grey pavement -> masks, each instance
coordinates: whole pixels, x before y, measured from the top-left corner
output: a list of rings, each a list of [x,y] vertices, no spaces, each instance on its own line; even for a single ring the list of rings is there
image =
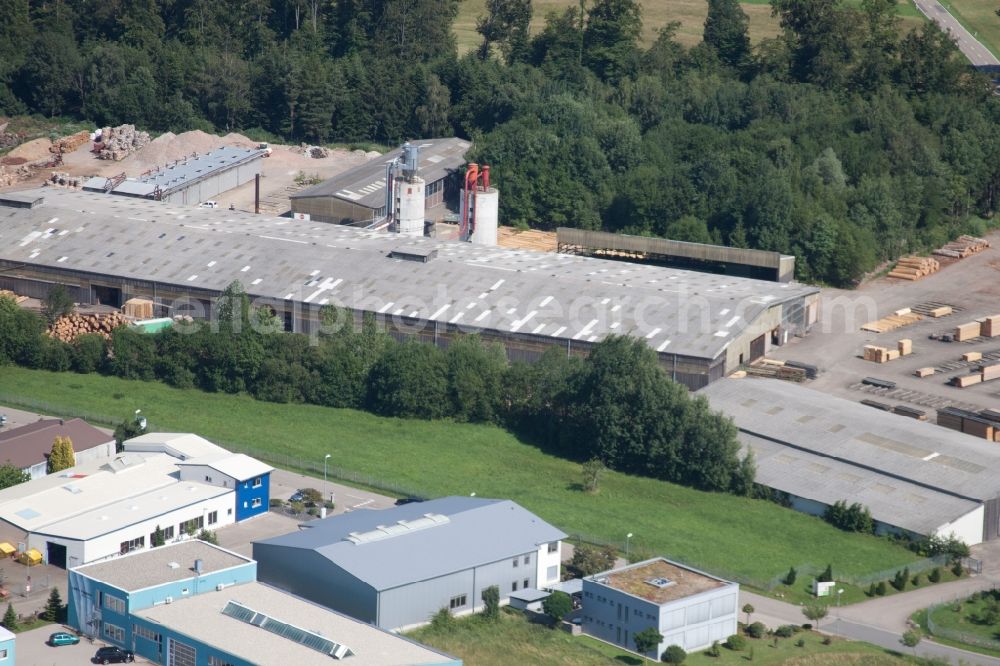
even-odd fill
[[[65,630],[64,626],[52,624],[18,634],[16,641],[16,657],[17,663],[27,666],[75,666],[90,663],[90,659],[96,652],[98,648],[107,644],[97,639],[92,643],[83,637],[78,645],[70,646],[51,647],[45,643],[51,633]],[[145,664],[152,663],[142,658],[137,658],[135,664]]]
[[[961,51],[975,67],[984,67],[989,68],[1000,67],[1000,62],[974,35],[970,34],[948,10],[936,0],[914,0],[917,7],[925,16],[937,23],[943,31],[950,33]]]

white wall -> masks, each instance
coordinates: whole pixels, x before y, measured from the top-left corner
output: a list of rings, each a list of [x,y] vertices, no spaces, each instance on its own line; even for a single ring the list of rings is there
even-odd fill
[[[535,559],[537,567],[536,576],[536,588],[541,589],[560,581],[561,575],[561,542],[556,542],[557,546],[555,552],[551,553],[548,552],[548,544],[543,544],[539,547]],[[550,577],[547,572],[551,566],[556,566],[555,577]]]
[[[237,481],[231,477],[207,465],[180,465],[180,481],[194,481],[216,486],[234,489],[237,487]]]
[[[968,545],[972,546],[981,543],[984,539],[984,506],[980,505],[979,507],[959,518],[938,528],[935,533],[943,537],[954,535]]]
[[[75,461],[77,465],[88,462],[113,458],[116,454],[116,445],[113,439],[110,441],[82,451],[75,452]]]

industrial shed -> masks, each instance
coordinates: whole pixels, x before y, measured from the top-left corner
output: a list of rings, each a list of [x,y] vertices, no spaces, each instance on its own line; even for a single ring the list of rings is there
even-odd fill
[[[724,379],[700,391],[714,407],[735,420],[742,443],[753,451],[757,466],[757,482],[788,495],[794,509],[820,516],[829,505],[841,500],[868,506],[879,532],[907,533],[914,536],[954,534],[970,546],[997,537],[1000,526],[1000,449],[993,443],[805,388],[797,384],[770,379]]]
[[[498,585],[501,603],[507,603],[510,593],[541,587],[560,580],[561,541],[566,535],[512,501],[467,497],[447,497],[383,510],[360,510],[308,523],[300,531],[253,543],[253,557],[257,560],[259,580],[383,628],[393,630],[424,624],[443,607],[458,615],[482,608],[482,590]]]
[[[146,172],[138,178],[110,177],[95,177],[86,181],[83,186],[84,191],[158,200],[178,204],[194,205],[212,199],[222,193],[236,188],[253,180],[260,172],[261,160],[268,152],[262,149],[245,149],[227,146],[218,148],[202,155],[194,155]]]
[[[72,444],[76,465],[97,460],[106,461],[116,454],[116,442],[113,436],[92,426],[81,419],[77,418],[68,420],[60,419],[41,419],[33,423],[0,432],[0,463],[10,464],[30,474],[32,479],[43,477],[47,474],[48,456],[57,437],[68,437]]]
[[[770,346],[807,332],[817,317],[819,289],[796,283],[779,283],[586,257],[500,248],[426,238],[402,238],[396,234],[222,210],[192,209],[157,202],[58,190],[42,190],[45,201],[31,209],[0,207],[0,287],[43,299],[53,283],[65,284],[77,302],[119,306],[132,296],[152,299],[171,315],[210,316],[213,300],[232,282],[238,279],[257,304],[271,307],[290,330],[312,335],[319,331],[321,306],[331,303],[350,310],[357,324],[369,314],[392,335],[419,339],[444,347],[459,334],[478,333],[485,341],[501,343],[512,360],[534,361],[554,345],[570,355],[587,355],[594,343],[612,334],[630,335],[647,342],[671,378],[697,389],[766,354]]]
[[[365,225],[385,216],[386,194],[385,172],[387,163],[403,155],[401,147],[311,187],[290,196],[292,214],[308,214],[311,220],[332,223]],[[451,178],[466,165],[465,156],[472,144],[455,137],[411,142],[421,151],[416,175],[425,182],[425,210],[429,211],[451,199],[457,200],[459,181]]]

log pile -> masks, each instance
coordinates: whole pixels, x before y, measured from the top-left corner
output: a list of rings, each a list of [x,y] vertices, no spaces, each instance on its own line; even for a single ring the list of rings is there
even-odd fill
[[[962,235],[955,241],[949,243],[940,249],[934,250],[933,254],[948,257],[962,259],[982,251],[990,247],[990,243],[984,239],[966,235]]]
[[[102,128],[100,141],[94,144],[98,159],[119,161],[131,154],[140,150],[151,141],[147,132],[137,131],[134,125],[127,124],[112,128]]]
[[[81,335],[91,333],[97,333],[109,339],[112,331],[117,327],[129,324],[129,319],[124,315],[117,312],[105,315],[87,314],[89,315],[75,314],[62,317],[56,321],[49,331],[50,336],[67,343],[71,342]]]
[[[84,130],[80,132],[58,139],[49,149],[50,153],[59,154],[73,152],[80,146],[88,142],[90,135],[88,131]]]
[[[940,265],[938,261],[932,258],[926,257],[906,256],[899,259],[896,265],[887,277],[912,281],[918,280],[927,275],[931,274],[940,270]]]
[[[0,289],[0,297],[5,297],[10,298],[14,300],[17,305],[27,300],[30,297],[24,296],[18,296],[15,292],[8,290],[4,290]]]

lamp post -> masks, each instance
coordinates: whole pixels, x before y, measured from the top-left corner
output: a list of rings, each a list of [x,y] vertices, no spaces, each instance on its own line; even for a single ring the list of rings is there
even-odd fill
[[[844,590],[841,588],[837,590],[837,604],[838,608],[840,607],[841,597],[841,595]]]
[[[628,564],[629,558],[629,552],[630,540],[633,536],[632,532],[626,534],[626,543],[625,554],[626,564]]]
[[[143,416],[141,416],[141,409],[135,409],[135,421],[140,431],[145,431],[147,424],[146,418]]]
[[[328,459],[331,458],[331,454],[326,454],[324,458],[324,482],[326,485],[327,481],[327,467]]]

